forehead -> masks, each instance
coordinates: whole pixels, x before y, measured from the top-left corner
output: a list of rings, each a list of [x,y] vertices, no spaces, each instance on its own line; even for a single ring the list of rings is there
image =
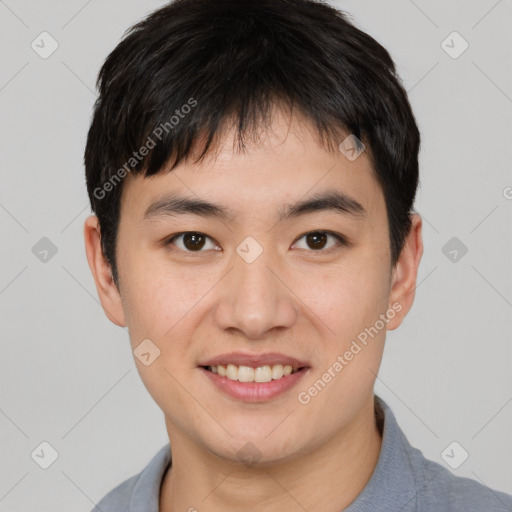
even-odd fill
[[[365,215],[381,214],[384,203],[382,193],[373,173],[368,152],[364,151],[356,158],[345,150],[350,147],[350,141],[343,143],[348,134],[340,134],[340,142],[333,141],[334,150],[325,147],[312,126],[299,115],[288,116],[277,110],[273,116],[271,125],[255,134],[246,144],[243,150],[237,148],[234,129],[226,129],[203,160],[195,163],[194,157],[182,162],[170,172],[164,169],[159,174],[149,177],[128,175],[123,185],[122,211],[137,214],[137,218],[143,218],[147,211],[174,194],[180,197],[215,200],[215,204],[224,205],[228,215],[239,217],[244,215],[257,213],[261,217],[270,212],[286,214],[286,205],[295,204],[298,200],[332,191],[337,191],[363,206]]]

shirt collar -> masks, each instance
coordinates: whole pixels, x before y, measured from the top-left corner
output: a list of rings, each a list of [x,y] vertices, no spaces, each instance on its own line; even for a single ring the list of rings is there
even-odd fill
[[[381,451],[375,468],[366,486],[350,505],[343,512],[372,512],[376,510],[377,503],[379,512],[391,512],[415,510],[417,491],[416,481],[414,476],[416,468],[413,468],[409,452],[412,448],[399,426],[393,413],[388,405],[379,397],[375,394],[374,399],[376,419],[383,415],[382,438]]]
[[[166,443],[154,456],[141,473],[134,486],[130,502],[129,512],[159,512],[159,505],[160,489],[164,475],[171,462],[171,451],[170,444]]]

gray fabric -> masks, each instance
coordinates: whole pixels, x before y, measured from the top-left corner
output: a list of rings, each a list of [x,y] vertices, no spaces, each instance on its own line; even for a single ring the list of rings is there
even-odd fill
[[[369,481],[363,490],[344,512],[512,512],[512,496],[489,488],[472,479],[456,476],[443,466],[424,457],[421,451],[411,446],[397,423],[394,415],[388,405],[379,397],[375,395],[376,416],[383,415],[383,438],[381,450],[376,467]],[[159,493],[162,478],[171,460],[170,443],[161,448],[141,472],[126,480],[109,492],[97,505],[92,512],[158,512]]]

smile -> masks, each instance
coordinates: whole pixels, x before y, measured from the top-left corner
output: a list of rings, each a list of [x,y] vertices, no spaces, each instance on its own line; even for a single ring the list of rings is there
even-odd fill
[[[262,402],[274,398],[295,386],[304,376],[308,374],[311,367],[310,363],[287,354],[274,352],[264,353],[253,353],[237,351],[218,355],[211,358],[206,358],[198,362],[198,368],[215,389],[232,398],[247,402]]]

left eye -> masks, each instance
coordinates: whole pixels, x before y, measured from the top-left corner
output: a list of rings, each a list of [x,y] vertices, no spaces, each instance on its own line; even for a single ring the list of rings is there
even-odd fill
[[[305,239],[309,247],[304,247],[307,249],[312,249],[315,251],[319,251],[332,248],[337,245],[335,243],[328,247],[325,246],[329,237],[334,238],[338,245],[348,245],[346,239],[341,235],[325,231],[315,231],[304,234],[299,240]],[[296,246],[297,242],[293,245]]]

